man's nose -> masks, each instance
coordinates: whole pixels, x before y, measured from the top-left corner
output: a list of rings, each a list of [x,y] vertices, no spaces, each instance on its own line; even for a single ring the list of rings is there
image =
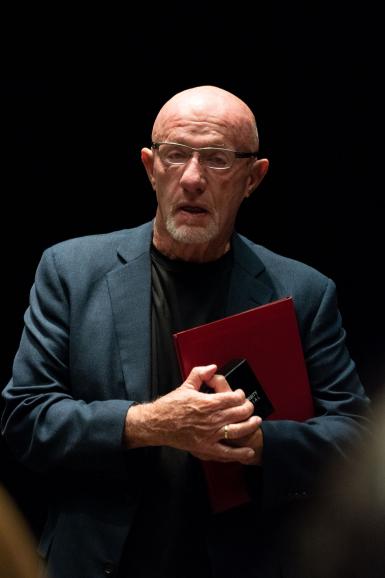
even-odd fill
[[[189,192],[196,192],[200,193],[205,190],[206,184],[205,170],[200,161],[198,152],[194,152],[192,156],[184,166],[180,181],[183,188]]]

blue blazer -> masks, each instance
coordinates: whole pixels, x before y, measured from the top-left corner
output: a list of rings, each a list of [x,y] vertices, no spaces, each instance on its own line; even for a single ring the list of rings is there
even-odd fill
[[[18,459],[31,468],[48,473],[54,499],[40,547],[41,553],[51,562],[54,578],[96,578],[111,574],[117,565],[140,499],[143,476],[151,476],[146,449],[127,450],[122,447],[122,435],[126,413],[132,403],[150,400],[151,286],[150,246],[152,235],[152,222],[134,229],[70,240],[51,247],[45,252],[39,265],[25,318],[25,327],[14,365],[13,378],[3,392],[6,404],[2,422],[3,433]],[[343,454],[360,436],[365,425],[364,411],[367,401],[353,363],[345,346],[345,335],[337,308],[335,287],[332,281],[310,267],[278,255],[234,233],[233,239],[234,261],[227,310],[230,315],[288,295],[293,296],[316,409],[316,417],[304,423],[283,420],[264,422],[263,484],[258,496],[265,512],[278,512],[288,504],[306,499],[314,493],[319,473],[326,459]],[[258,564],[253,554],[251,564]]]

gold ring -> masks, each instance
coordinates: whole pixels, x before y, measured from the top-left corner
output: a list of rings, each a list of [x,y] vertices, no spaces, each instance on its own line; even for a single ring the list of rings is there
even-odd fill
[[[227,425],[225,425],[224,428],[224,439],[227,440],[228,438],[228,430],[229,426]]]

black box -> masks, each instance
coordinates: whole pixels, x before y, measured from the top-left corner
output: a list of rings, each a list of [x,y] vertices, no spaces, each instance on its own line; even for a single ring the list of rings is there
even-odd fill
[[[217,370],[217,374],[224,375],[232,390],[241,389],[245,392],[246,397],[254,404],[254,415],[257,415],[264,419],[270,415],[274,411],[274,407],[262,387],[246,359],[233,359]],[[207,393],[213,393],[213,389],[206,385],[201,387],[201,391]]]

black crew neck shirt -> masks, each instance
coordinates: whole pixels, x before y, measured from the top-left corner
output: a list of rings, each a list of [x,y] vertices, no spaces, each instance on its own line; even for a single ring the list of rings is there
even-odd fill
[[[147,475],[143,495],[143,499],[127,541],[118,578],[211,578],[212,574],[206,547],[206,534],[210,513],[205,482],[200,463],[187,452],[166,446],[150,448],[146,460]],[[172,337],[173,333],[222,318],[225,314],[233,259],[231,250],[216,261],[205,263],[195,263],[168,259],[153,246],[151,250],[152,274],[152,399],[166,394],[180,385],[182,381]]]

